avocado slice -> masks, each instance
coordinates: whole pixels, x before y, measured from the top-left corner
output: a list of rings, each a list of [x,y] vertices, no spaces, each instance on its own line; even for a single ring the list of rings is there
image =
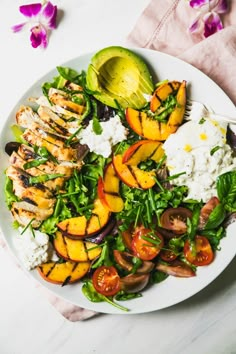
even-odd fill
[[[118,46],[111,46],[103,49],[96,53],[92,58],[87,71],[87,87],[91,90],[96,92],[94,95],[97,99],[105,104],[114,108],[117,108],[116,100],[122,108],[130,107],[138,109],[143,107],[147,102],[145,95],[151,95],[154,89],[154,87],[151,75],[147,66],[143,59],[129,49]]]

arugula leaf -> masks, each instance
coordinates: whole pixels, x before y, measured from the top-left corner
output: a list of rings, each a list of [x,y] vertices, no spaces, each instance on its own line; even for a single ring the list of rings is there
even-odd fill
[[[93,264],[91,268],[95,269],[102,265],[109,266],[111,266],[113,263],[111,259],[110,260],[109,244],[107,240],[106,240],[103,245],[102,247],[102,251],[98,260],[94,263]]]
[[[64,174],[61,174],[58,173],[54,174],[47,174],[36,176],[30,176],[29,178],[29,182],[30,184],[43,183],[47,181],[55,179],[60,177],[64,177]]]
[[[187,219],[187,231],[188,237],[190,241],[193,241],[197,231],[199,223],[200,212],[201,210],[201,206],[195,204],[193,210],[193,212],[191,220],[188,218]]]

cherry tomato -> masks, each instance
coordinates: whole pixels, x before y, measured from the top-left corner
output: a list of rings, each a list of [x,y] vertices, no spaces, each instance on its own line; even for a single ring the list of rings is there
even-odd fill
[[[213,210],[220,202],[218,198],[216,197],[212,197],[201,209],[200,213],[199,222],[199,228],[202,229],[206,225],[210,215]]]
[[[162,215],[161,216],[160,221],[163,228],[170,230],[177,234],[184,234],[187,230],[187,218],[191,218],[192,216],[192,211],[188,209],[183,207],[179,207],[177,208],[170,208],[164,211]]]
[[[210,264],[213,261],[214,255],[212,248],[207,238],[206,237],[197,235],[196,237],[195,235],[195,245],[194,249],[191,248],[191,244],[188,240],[185,242],[184,249],[184,255],[187,260],[188,261],[192,264],[196,265],[197,266],[202,266]]]
[[[112,296],[116,294],[120,289],[121,284],[120,282],[120,278],[117,271],[115,267],[111,266],[100,266],[100,267],[96,269],[93,275],[92,279],[93,285],[97,292],[103,295],[108,296]]]
[[[164,244],[164,241],[162,236],[157,232],[147,228],[141,227],[140,227],[135,230],[132,241],[132,249],[135,255],[141,259],[144,260],[151,260],[156,257],[159,253]]]
[[[174,261],[177,257],[177,256],[173,251],[169,250],[161,250],[160,254],[160,258],[164,261],[166,262],[170,262]]]

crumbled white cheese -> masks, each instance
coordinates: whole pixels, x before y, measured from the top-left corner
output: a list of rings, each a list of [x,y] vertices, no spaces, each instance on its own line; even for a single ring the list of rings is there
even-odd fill
[[[184,172],[186,172],[174,180],[175,184],[180,185],[186,185],[189,189],[188,198],[199,200],[208,201],[212,196],[217,195],[216,188],[216,177],[228,171],[236,170],[236,158],[233,157],[231,148],[226,143],[226,124],[220,124],[210,119],[202,120],[198,120],[194,121],[190,121],[182,125],[175,134],[171,134],[163,145],[167,158],[167,166],[171,176]]]
[[[27,270],[33,269],[39,265],[46,262],[50,259],[51,249],[48,235],[41,232],[37,230],[34,230],[34,236],[30,229],[21,234],[17,235],[15,244],[17,249],[19,253],[19,257]]]
[[[85,129],[80,132],[79,137],[81,144],[87,144],[91,152],[95,152],[96,154],[101,155],[106,158],[109,157],[112,151],[112,147],[121,141],[126,140],[128,132],[126,128],[122,124],[118,115],[117,115],[104,122],[100,122],[102,129],[102,134],[96,134],[93,130],[93,122],[91,121]]]

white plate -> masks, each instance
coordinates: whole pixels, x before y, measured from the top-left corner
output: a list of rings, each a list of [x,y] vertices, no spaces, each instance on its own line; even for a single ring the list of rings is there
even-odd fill
[[[178,303],[190,297],[200,291],[215,279],[226,267],[231,261],[236,254],[235,239],[236,224],[231,224],[227,231],[227,236],[221,242],[221,251],[217,253],[215,260],[210,266],[203,267],[199,267],[197,271],[197,276],[189,279],[169,277],[164,282],[152,286],[143,293],[143,297],[120,303],[130,309],[129,314],[143,313],[162,309]],[[144,58],[153,73],[154,80],[187,80],[188,84],[188,89],[193,99],[204,102],[213,108],[217,112],[232,115],[236,115],[236,110],[234,105],[222,90],[211,80],[201,72],[192,66],[180,60],[165,54],[159,52],[143,49],[131,49]],[[104,313],[125,314],[125,313],[106,303],[92,303],[86,299],[81,290],[81,283],[70,285],[63,287],[46,282],[40,277],[36,271],[31,271],[30,275],[44,286],[57,295],[73,303],[82,307]],[[13,139],[9,126],[13,125],[15,113],[21,104],[28,104],[27,98],[31,96],[37,96],[41,94],[41,84],[47,81],[51,81],[57,74],[56,68],[44,76],[33,85],[23,96],[16,105],[9,117],[1,133],[0,142],[1,170],[0,182],[1,190],[1,196],[4,196],[3,190],[4,180],[4,171],[8,164],[8,157],[4,152],[5,144]],[[7,243],[14,255],[18,258],[16,249],[13,242],[16,232],[12,227],[12,217],[3,200],[0,204],[0,218],[1,228]],[[68,66],[79,71],[87,68],[93,53],[92,53],[73,59],[61,65]]]

